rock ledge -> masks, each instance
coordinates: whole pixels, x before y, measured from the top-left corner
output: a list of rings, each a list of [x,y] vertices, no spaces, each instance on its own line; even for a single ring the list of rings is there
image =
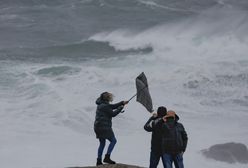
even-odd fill
[[[74,167],[67,167],[70,168],[145,168],[143,167],[131,165],[123,164],[117,163],[119,164],[111,164],[113,165],[109,164],[105,164],[98,166],[79,166],[77,167],[78,166]]]

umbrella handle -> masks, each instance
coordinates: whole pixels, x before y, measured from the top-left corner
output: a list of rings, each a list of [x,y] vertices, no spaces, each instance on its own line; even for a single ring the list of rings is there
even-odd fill
[[[131,100],[136,96],[137,96],[137,93],[131,97],[128,101],[129,102]]]

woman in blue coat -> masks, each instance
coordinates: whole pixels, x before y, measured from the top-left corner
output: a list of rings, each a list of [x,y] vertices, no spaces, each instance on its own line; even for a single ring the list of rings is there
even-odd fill
[[[96,165],[101,165],[102,163],[102,154],[105,146],[106,140],[106,139],[110,141],[107,152],[103,161],[103,162],[111,164],[115,164],[115,161],[111,160],[110,157],[111,154],[117,141],[114,134],[112,127],[112,118],[116,116],[121,112],[124,107],[128,102],[129,101],[122,101],[118,103],[114,104],[110,104],[113,100],[113,94],[112,94],[108,92],[103,92],[100,96],[96,101],[97,107],[94,125],[94,130],[96,134],[96,138],[98,138],[100,143],[99,147],[98,148],[98,154],[97,161]]]

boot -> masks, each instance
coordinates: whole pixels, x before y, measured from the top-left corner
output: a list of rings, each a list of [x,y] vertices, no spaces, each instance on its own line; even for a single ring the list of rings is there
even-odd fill
[[[96,166],[104,164],[102,162],[102,159],[101,158],[97,158],[97,161]]]
[[[104,159],[103,162],[111,164],[116,164],[116,162],[110,159],[110,154],[106,154]]]

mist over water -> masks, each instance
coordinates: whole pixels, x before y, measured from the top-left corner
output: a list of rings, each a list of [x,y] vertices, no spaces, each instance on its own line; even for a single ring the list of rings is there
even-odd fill
[[[148,78],[151,95],[156,109],[160,104],[177,111],[189,133],[190,142],[189,149],[185,155],[185,162],[188,167],[196,167],[201,163],[206,163],[206,167],[233,167],[238,166],[204,160],[198,152],[214,144],[237,141],[247,145],[247,129],[248,85],[248,38],[247,34],[248,26],[248,2],[243,0],[69,0],[50,1],[46,0],[11,0],[7,1],[3,0],[0,4],[0,125],[0,164],[5,167],[13,167],[17,165],[24,167],[39,167],[87,165],[93,165],[95,161],[95,154],[97,143],[92,129],[95,112],[95,100],[102,91],[109,91],[114,93],[116,101],[130,98],[135,92],[134,80],[143,70]],[[124,114],[117,117],[113,122],[117,134],[119,138],[118,144],[121,149],[130,145],[124,142],[134,136],[133,149],[137,148],[132,157],[123,151],[116,149],[115,156],[122,162],[144,166],[148,166],[150,135],[143,131],[143,126],[149,115],[141,105],[133,101],[128,105]],[[25,157],[31,157],[29,164],[25,161]],[[63,154],[64,149],[68,151],[68,155]],[[58,156],[52,160],[50,156]],[[77,150],[84,147],[85,151]],[[82,160],[82,154],[87,158]],[[138,139],[145,139],[142,143]],[[26,151],[20,156],[21,151]],[[65,159],[70,153],[70,158]],[[195,162],[196,157],[200,162]],[[36,151],[39,155],[33,155]]]

